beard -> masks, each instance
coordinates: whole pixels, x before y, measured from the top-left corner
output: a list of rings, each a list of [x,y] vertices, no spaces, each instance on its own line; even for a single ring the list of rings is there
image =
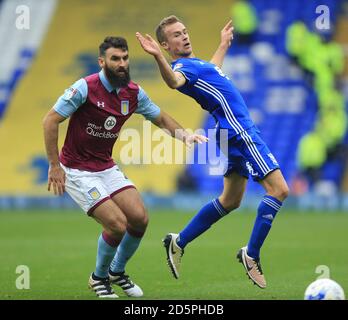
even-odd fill
[[[129,83],[131,79],[130,80],[129,66],[126,68],[121,67],[116,70],[109,68],[106,64],[104,68],[105,74],[106,76],[112,86],[116,88],[126,87]]]

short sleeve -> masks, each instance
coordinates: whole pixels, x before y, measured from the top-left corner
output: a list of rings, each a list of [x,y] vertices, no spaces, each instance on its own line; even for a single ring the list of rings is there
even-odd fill
[[[156,118],[160,115],[160,109],[157,105],[153,103],[144,90],[139,86],[138,101],[138,105],[136,111],[135,109],[135,113],[142,114],[146,119],[151,121],[152,120]]]
[[[59,97],[53,108],[57,113],[66,118],[70,116],[86,101],[88,92],[88,88],[86,80],[82,78],[74,83],[72,86],[65,90],[64,94]]]
[[[198,72],[196,66],[188,59],[181,59],[174,63],[172,67],[172,68],[174,72],[179,72],[183,74],[189,84],[195,84],[198,79]]]

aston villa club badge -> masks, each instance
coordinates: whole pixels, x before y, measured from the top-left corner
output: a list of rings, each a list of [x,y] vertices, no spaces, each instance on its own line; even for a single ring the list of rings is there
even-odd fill
[[[125,100],[121,101],[121,111],[122,115],[127,115],[129,112],[129,102],[128,100]]]
[[[95,187],[94,187],[88,191],[88,193],[91,197],[94,201],[95,200],[99,199],[101,195],[97,188]]]

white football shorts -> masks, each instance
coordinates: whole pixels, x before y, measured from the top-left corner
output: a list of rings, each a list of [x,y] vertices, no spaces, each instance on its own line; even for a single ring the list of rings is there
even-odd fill
[[[133,182],[128,179],[116,165],[111,168],[97,172],[91,172],[65,167],[62,163],[61,166],[66,174],[66,178],[65,189],[75,202],[89,215],[93,212],[93,210],[101,204],[109,199],[116,194],[128,188],[135,188]]]

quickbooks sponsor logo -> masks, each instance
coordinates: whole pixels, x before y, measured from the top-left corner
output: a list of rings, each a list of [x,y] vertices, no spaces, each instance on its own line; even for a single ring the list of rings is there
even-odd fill
[[[95,124],[89,123],[88,122],[88,126],[86,129],[86,133],[89,135],[91,135],[98,138],[111,139],[115,139],[117,138],[119,134],[110,132],[100,131],[102,128],[101,126],[96,126]]]

